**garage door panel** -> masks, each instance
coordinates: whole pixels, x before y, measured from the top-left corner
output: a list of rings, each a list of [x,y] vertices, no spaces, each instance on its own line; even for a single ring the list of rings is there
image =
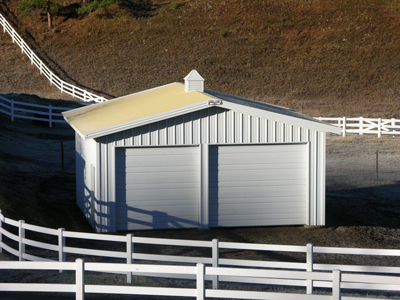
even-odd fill
[[[291,215],[289,216],[277,216],[277,218],[272,218],[275,216],[271,215],[264,218],[256,219],[247,219],[225,220],[211,219],[210,217],[210,222],[214,223],[218,222],[220,227],[236,227],[259,226],[282,226],[291,224],[292,222],[296,224],[303,224],[304,216],[300,215],[296,217]]]
[[[136,209],[131,209],[127,208],[126,210],[119,210],[118,218],[146,219],[150,216],[156,219],[170,217],[178,218],[182,218],[182,216],[187,216],[184,218],[189,219],[197,216],[197,207],[192,206],[188,205],[183,205],[172,209],[169,207],[161,207],[155,206],[147,210]]]
[[[236,161],[238,154],[232,154],[228,155],[224,154],[224,155],[218,158],[220,164],[224,164],[228,165],[232,164],[237,165],[244,165],[253,164],[255,159],[262,164],[270,164],[271,162],[264,152],[257,155],[253,154],[246,156],[241,157],[240,161]],[[304,154],[302,153],[291,154],[285,153],[279,153],[279,155],[274,156],[274,162],[272,162],[276,164],[285,163],[293,163],[297,162],[300,157]],[[268,155],[272,155],[269,152]]]
[[[247,145],[233,145],[232,147],[228,146],[223,149],[223,153],[226,154],[233,153],[237,153],[241,155],[245,153],[282,153],[282,147],[288,146],[289,144],[268,144],[270,145],[261,144],[257,145],[255,144]],[[298,152],[304,151],[304,144],[290,144],[290,147],[291,148],[285,148],[284,151],[285,153]],[[213,148],[210,153],[221,153],[220,149]],[[266,145],[269,149],[265,149]]]
[[[258,215],[262,215],[266,216],[270,214],[274,215],[279,214],[292,214],[303,213],[305,210],[303,206],[303,208],[293,207],[284,207],[286,208],[280,207],[275,208],[265,207],[257,207],[257,209],[255,209],[255,213],[252,215],[256,218]],[[247,209],[246,207],[238,208],[234,208],[231,206],[221,206],[220,208],[224,210],[224,213],[217,216],[224,216],[233,217],[231,216],[241,217],[243,213],[243,209]]]
[[[198,223],[193,221],[178,220],[174,218],[167,219],[163,222],[154,222],[152,218],[144,220],[128,219],[123,219],[119,221],[116,225],[119,230],[147,230],[151,229],[155,230],[160,229],[185,228],[193,228],[198,227]]]
[[[165,228],[173,228],[175,223],[178,224],[196,224],[198,222],[195,222],[191,219],[185,219],[181,217],[170,216],[166,216],[162,217],[161,215],[157,216],[153,216],[149,215],[150,216],[144,216],[141,218],[123,218],[120,220],[126,220],[131,223],[142,223],[140,224],[148,223],[149,227],[152,224],[166,224]],[[168,225],[170,222],[172,226]],[[193,215],[192,218],[194,217]]]
[[[264,187],[272,187],[285,186],[289,183],[293,186],[298,186],[303,185],[304,181],[300,180],[285,180],[287,181],[279,180],[274,180],[270,178],[272,177],[266,177],[260,178],[260,176],[246,176],[246,180],[251,180],[247,187],[257,187],[261,185],[264,185]],[[232,187],[232,188],[236,187],[241,184],[241,181],[234,181],[238,179],[233,177],[234,176],[228,176],[232,178],[233,179],[229,181],[217,182],[210,182],[210,187],[214,188],[221,187]]]
[[[117,189],[121,191],[134,190],[139,190],[137,189],[143,190],[143,189],[147,190],[150,186],[154,189],[165,189],[167,190],[171,188],[176,188],[174,187],[181,189],[190,188],[194,188],[198,186],[194,184],[194,183],[187,179],[186,182],[175,182],[171,180],[171,182],[159,182],[153,183],[143,180],[138,180],[137,183],[141,185],[139,186],[134,186],[134,185],[130,183],[124,184],[119,184],[117,185]]]
[[[144,156],[156,157],[159,155],[161,147],[138,147],[136,148],[125,148],[123,149],[127,149],[126,154],[127,157],[131,156],[137,158],[146,157]],[[177,147],[163,147],[163,155],[167,155],[169,157],[184,155],[187,155],[187,153],[179,152],[176,151]],[[137,152],[135,151],[129,151],[131,150],[141,150]],[[179,149],[183,149],[182,147]]]
[[[185,156],[180,159],[180,157],[178,156],[171,158],[167,161],[164,162],[162,161],[166,159],[164,157],[156,158],[154,158],[146,156],[141,159],[131,160],[133,161],[128,161],[126,165],[124,166],[127,168],[132,168],[143,167],[148,168],[155,167],[160,167],[161,162],[164,168],[170,167],[174,167],[178,164],[179,164],[183,166],[191,166],[191,160],[186,157]],[[146,161],[146,159],[149,160],[151,159],[151,161]]]
[[[306,206],[306,144],[282,144],[280,145],[265,145],[213,146],[210,150],[209,182],[210,212],[210,226],[256,226],[305,224]]]
[[[145,203],[152,200],[157,201],[160,205],[163,202],[174,200],[193,201],[198,198],[198,194],[199,194],[198,190],[189,189],[177,191],[173,190],[173,193],[170,193],[170,191],[165,189],[157,189],[159,190],[152,189],[150,194],[149,190],[137,190],[117,191],[116,195],[119,203],[120,201],[129,203],[132,205],[136,205],[142,202],[143,205],[147,205]]]
[[[141,176],[136,174],[128,173],[127,174],[126,184],[132,185],[136,183],[139,184],[146,183],[150,184],[163,183],[168,183],[173,184],[183,182],[192,182],[198,178],[198,176],[194,176],[194,171],[190,172],[165,172],[161,174],[160,173],[156,174],[152,173]]]
[[[251,187],[249,188],[242,188],[238,187],[230,188],[230,187],[222,190],[220,189],[218,194],[218,198],[223,201],[226,197],[229,201],[229,199],[236,198],[241,198],[247,203],[252,202],[252,198],[256,198],[260,197],[260,192],[265,198],[274,197],[295,197],[301,192],[305,191],[305,189],[296,189],[296,187],[282,187],[259,187],[256,189]]]
[[[225,214],[217,216],[220,221],[241,220],[260,220],[264,221],[265,219],[270,220],[277,220],[282,218],[284,219],[288,219],[292,218],[297,219],[302,218],[304,212],[300,211],[298,212],[287,212],[289,213],[281,212],[282,213],[276,212],[254,214],[253,214],[251,218],[243,218],[242,214],[239,211],[237,214],[227,215]]]
[[[118,183],[118,187],[126,185],[143,184],[154,184],[163,183],[172,185],[179,183],[190,183],[198,179],[193,175],[194,171],[192,173],[180,172],[167,172],[163,174],[154,175],[150,174],[142,174],[144,175],[137,174],[127,173],[127,178],[122,183]]]
[[[279,182],[279,181],[286,182],[286,180],[299,180],[304,181],[298,177],[304,176],[298,172],[279,169],[275,171],[270,170],[266,173],[260,170],[253,170],[255,171],[247,170],[242,172],[228,171],[222,171],[218,172],[216,171],[210,170],[210,174],[209,179],[211,185],[216,184],[228,184],[233,181],[237,182],[242,182],[243,180],[250,181],[262,181],[266,182],[266,183],[270,181]]]
[[[129,230],[175,228],[187,228],[198,227],[198,214],[200,187],[199,147],[152,147],[148,148],[127,148],[116,151],[116,202],[117,230]]]
[[[304,207],[304,199],[298,196],[299,197],[265,198],[266,197],[260,198],[253,198],[251,203],[244,201],[243,198],[232,198],[229,202],[229,200],[222,201],[216,202],[218,201],[214,201],[210,205],[210,207],[223,207],[224,205],[229,206],[235,207],[236,205],[240,205],[247,209],[251,205],[260,205],[258,206],[266,205],[271,208],[280,207],[282,206],[282,202],[286,203],[288,207]]]
[[[257,170],[261,170],[259,171],[266,170],[267,167],[270,170],[274,170],[274,172],[278,172],[282,171],[283,172],[289,170],[303,169],[304,166],[303,163],[298,163],[298,161],[290,163],[281,163],[281,164],[273,162],[267,163],[258,163],[250,168],[251,164],[235,164],[225,165],[224,164],[223,169],[219,169],[219,165],[210,165],[210,170],[214,171],[227,172],[236,171]]]
[[[146,174],[150,171],[154,173],[165,172],[167,171],[172,172],[192,172],[198,169],[196,168],[198,167],[191,165],[182,165],[178,166],[172,166],[168,167],[156,166],[150,167],[152,166],[147,166],[144,171],[140,168],[134,167],[136,166],[126,167],[120,167],[115,170],[118,172],[127,172],[133,174]]]
[[[148,209],[153,210],[158,208],[156,207],[161,207],[159,200],[148,199],[150,200],[146,200],[141,203],[139,202],[136,207],[138,207],[146,205],[146,209]],[[170,199],[172,200],[166,200],[172,207],[186,205],[188,201],[187,200],[187,199],[180,200],[174,199]],[[127,202],[125,203],[119,201],[119,202],[116,203],[116,207],[119,208],[128,207],[126,206],[134,207],[133,205],[134,203]],[[197,198],[192,198],[195,199]]]

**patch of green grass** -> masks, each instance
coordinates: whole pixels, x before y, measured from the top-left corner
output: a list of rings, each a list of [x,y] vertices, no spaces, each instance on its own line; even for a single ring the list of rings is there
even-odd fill
[[[172,0],[169,5],[170,8],[172,9],[176,9],[177,7],[176,1],[174,0]]]
[[[111,5],[115,3],[116,3],[117,0],[95,0],[91,2],[86,6],[82,7],[81,7],[77,9],[77,14],[80,15],[84,15],[89,14],[101,8],[103,8]]]

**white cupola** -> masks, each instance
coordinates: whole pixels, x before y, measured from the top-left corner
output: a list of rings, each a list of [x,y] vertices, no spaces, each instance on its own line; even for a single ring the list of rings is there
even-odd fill
[[[204,80],[196,70],[193,70],[184,78],[185,82],[185,92],[189,92],[194,91],[203,92],[204,90]]]

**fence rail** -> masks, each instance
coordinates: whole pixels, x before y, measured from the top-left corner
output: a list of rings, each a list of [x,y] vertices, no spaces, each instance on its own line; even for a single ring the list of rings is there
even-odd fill
[[[400,120],[392,118],[391,119],[373,118],[365,118],[361,117],[357,118],[350,118],[342,117],[335,118],[319,117],[315,119],[317,119],[331,124],[342,128],[342,135],[346,137],[346,133],[355,133],[360,135],[367,134],[377,134],[379,138],[383,135],[392,135],[393,137],[400,134]]]
[[[340,270],[334,270],[330,272],[312,272],[261,270],[251,270],[239,268],[223,268],[207,267],[200,262],[194,266],[179,266],[145,265],[141,264],[133,265],[98,263],[85,263],[83,259],[78,259],[74,262],[52,263],[12,262],[2,262],[0,269],[25,270],[54,270],[61,269],[75,272],[75,284],[30,284],[0,283],[0,291],[39,292],[68,292],[76,294],[76,299],[83,299],[86,293],[126,294],[167,296],[194,297],[198,300],[202,300],[207,297],[241,299],[314,299],[312,298],[335,300],[341,299],[341,293],[340,286],[344,284],[351,284],[356,288],[363,289],[366,282],[376,280],[372,274],[359,279],[342,277]],[[295,293],[283,293],[260,292],[241,290],[226,290],[206,289],[206,275],[221,276],[227,274],[237,277],[245,277],[272,278],[284,280],[290,285],[290,281],[307,280],[312,280],[319,283],[319,286],[331,289],[333,295],[307,295]],[[166,274],[182,274],[194,277],[197,285],[193,288],[188,288],[141,286],[91,285],[85,284],[85,272],[116,272],[121,270],[135,274],[144,274],[148,273],[157,274],[158,277],[162,277]]]
[[[277,295],[270,299],[312,299],[315,295],[315,288],[328,288],[337,287],[340,296],[341,289],[355,289],[373,291],[400,292],[400,266],[375,266],[314,263],[314,254],[353,255],[378,256],[400,258],[400,249],[382,249],[315,247],[311,244],[304,246],[294,246],[221,242],[217,239],[210,241],[199,241],[138,237],[128,234],[126,236],[73,232],[61,229],[53,229],[27,224],[22,220],[18,221],[7,218],[0,212],[0,252],[4,250],[19,258],[20,263],[26,260],[35,261],[35,264],[1,263],[1,268],[10,269],[33,268],[58,270],[62,272],[73,266],[68,260],[84,256],[98,256],[103,258],[112,258],[113,263],[99,264],[84,264],[93,267],[84,269],[88,271],[117,273],[126,276],[128,284],[133,284],[134,276],[159,277],[195,280],[202,288],[199,297],[225,297],[247,299],[260,299],[267,296],[256,292],[247,292],[219,290],[219,282],[236,283],[245,283],[295,287],[302,288],[306,295],[296,294],[300,298]],[[299,253],[304,255],[303,262],[291,262],[220,258],[221,249],[232,249],[238,251],[247,251],[251,250],[267,252]],[[186,247],[191,250],[195,247],[209,249],[210,256],[206,257],[139,253],[133,249],[140,244],[150,244],[159,246],[173,246]],[[124,251],[97,249],[91,245],[91,249],[81,248],[86,240],[114,242]],[[29,288],[22,285],[0,283],[0,291],[24,290]],[[205,270],[200,277],[198,273],[175,271],[176,266],[183,269],[194,270],[193,266],[205,265]],[[84,290],[89,293],[93,291],[107,293],[109,287],[85,286]],[[127,293],[141,293],[140,288],[122,287]],[[49,257],[41,257],[34,253],[36,249],[49,250],[44,252]],[[204,290],[204,280],[211,281],[213,290]],[[172,295],[171,289],[161,289],[164,295]],[[122,259],[125,264],[113,264],[116,259]],[[190,292],[193,298],[199,295],[197,290]],[[27,231],[36,238],[26,238]],[[332,276],[338,277],[336,283],[332,283]],[[73,241],[81,247],[69,245]],[[115,288],[115,293],[120,293],[119,288]],[[317,276],[329,276],[324,279]],[[154,295],[160,295],[154,290]],[[140,263],[146,263],[145,267]]]
[[[89,92],[85,90],[70,84],[62,80],[49,69],[36,55],[29,47],[25,42],[18,34],[0,13],[0,25],[3,26],[3,32],[7,32],[11,37],[14,44],[15,41],[21,49],[21,54],[25,53],[31,62],[31,64],[36,66],[39,70],[40,74],[43,74],[49,81],[51,86],[52,84],[61,91],[86,102],[102,102],[107,101],[107,99],[94,94]]]
[[[72,108],[60,107],[49,105],[43,105],[33,104],[11,100],[5,98],[0,96],[0,112],[10,116],[12,121],[17,118],[47,122],[49,123],[49,127],[52,127],[53,123],[65,123],[61,112],[73,109]]]

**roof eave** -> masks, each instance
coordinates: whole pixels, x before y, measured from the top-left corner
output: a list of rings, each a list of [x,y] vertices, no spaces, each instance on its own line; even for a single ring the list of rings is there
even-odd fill
[[[322,122],[316,119],[313,121],[303,119],[292,116],[290,116],[264,110],[230,102],[226,100],[223,102],[225,108],[237,111],[246,112],[250,114],[257,115],[273,119],[279,121],[289,123],[294,125],[303,126],[312,129],[328,132],[332,133],[341,134],[341,128]]]
[[[79,134],[82,138],[85,138],[83,134],[74,126],[64,114],[62,111],[62,114],[64,119],[67,123],[68,124],[72,127],[75,132]]]

